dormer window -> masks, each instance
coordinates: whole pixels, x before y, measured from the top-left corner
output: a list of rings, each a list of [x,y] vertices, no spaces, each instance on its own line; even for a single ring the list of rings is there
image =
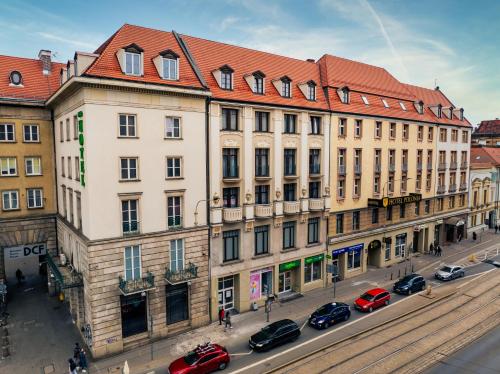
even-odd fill
[[[424,112],[424,105],[423,101],[419,101],[418,104],[418,110],[419,114],[423,114]]]
[[[381,99],[385,108],[389,108],[389,105],[386,99]]]
[[[281,78],[282,86],[282,91],[281,93],[283,97],[291,98],[291,80],[287,77],[283,77]]]
[[[18,71],[12,71],[10,74],[10,84],[16,86],[21,86],[22,84],[22,76],[20,72]]]
[[[308,91],[307,89],[308,94],[307,96],[308,100],[313,101],[317,100],[316,99],[316,83],[313,81],[309,81],[308,84]]]
[[[341,102],[345,104],[348,104],[350,100],[350,92],[348,87],[344,87],[340,90],[340,94]]]
[[[136,44],[132,44],[122,49],[124,53],[123,55],[124,61],[124,66],[121,67],[127,75],[138,75],[136,76],[142,75],[142,57],[143,49]]]
[[[168,80],[177,80],[179,75],[178,70],[179,72],[179,66],[178,62],[180,57],[176,53],[171,50],[166,50],[160,53],[160,55],[162,58],[162,78]]]
[[[226,65],[220,68],[221,76],[221,87],[222,89],[231,90],[233,87],[233,72],[235,71],[228,66]]]
[[[361,96],[361,98],[363,102],[365,105],[369,105],[369,102],[366,96]]]
[[[463,121],[464,119],[464,110],[462,107],[460,110],[460,120]]]
[[[406,111],[407,110],[405,104],[403,102],[399,102],[399,104],[402,110]]]
[[[254,82],[253,89],[254,93],[260,94],[264,94],[264,79],[265,75],[262,72],[258,71],[254,73],[253,72]]]
[[[449,118],[452,119],[453,119],[453,112],[454,108],[452,107],[450,107],[449,110]]]
[[[442,117],[442,106],[439,104],[437,108],[437,117],[440,118]]]

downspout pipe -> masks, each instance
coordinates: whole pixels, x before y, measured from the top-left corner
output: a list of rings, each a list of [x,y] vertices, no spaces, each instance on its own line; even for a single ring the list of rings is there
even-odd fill
[[[52,108],[50,112],[51,114],[52,131],[53,149],[53,160],[54,164],[55,182],[55,201],[56,213],[54,218],[55,222],[56,242],[56,253],[59,257],[59,250],[58,231],[57,216],[59,211],[58,200],[58,173],[57,164],[56,149],[55,126],[54,111]]]
[[[212,306],[211,304],[212,300],[211,293],[212,289],[211,274],[211,244],[212,234],[210,218],[210,203],[211,199],[210,194],[210,148],[209,135],[210,131],[209,127],[210,121],[210,99],[208,96],[205,100],[205,150],[206,168],[205,172],[206,176],[206,221],[208,228],[208,287],[209,295],[208,299],[209,319],[212,323]]]

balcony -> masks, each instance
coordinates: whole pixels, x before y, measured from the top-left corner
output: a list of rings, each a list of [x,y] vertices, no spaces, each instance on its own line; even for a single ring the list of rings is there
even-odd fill
[[[259,205],[255,205],[255,217],[259,218],[270,217],[271,217],[273,212],[272,205],[263,205],[257,204]]]
[[[395,163],[389,163],[388,168],[389,172],[393,173],[396,170]]]
[[[421,162],[417,163],[417,171],[422,171],[423,166]]]
[[[461,183],[459,189],[461,190],[459,191],[463,191],[467,190],[467,183]]]
[[[432,163],[427,163],[427,169],[428,171],[432,171],[433,167],[432,168]]]
[[[445,191],[445,185],[439,185],[437,188],[437,194],[443,194]]]
[[[59,257],[53,257],[48,252],[45,257],[47,264],[48,268],[61,288],[62,289],[66,289],[83,286],[83,278],[81,274],[77,272],[71,264],[62,265]]]
[[[444,162],[440,162],[438,166],[438,170],[441,171],[442,171],[446,170],[447,164]]]
[[[184,269],[176,270],[172,270],[168,267],[166,268],[165,277],[166,281],[170,284],[175,284],[184,282],[192,280],[197,278],[198,267],[194,265],[191,261]]]
[[[299,201],[285,201],[284,204],[284,213],[287,214],[294,214],[298,213],[300,209],[300,205]]]
[[[126,280],[120,276],[119,279],[119,288],[123,295],[129,295],[137,293],[145,292],[151,290],[155,288],[154,280],[154,276],[151,272],[147,272],[145,277],[134,279]]]
[[[226,222],[234,222],[241,221],[242,219],[242,208],[240,207],[234,207],[232,208],[223,208],[223,220]]]
[[[403,173],[407,173],[408,169],[408,165],[407,163],[403,163],[401,167]]]
[[[377,173],[381,173],[381,164],[379,163],[375,163],[374,168],[374,172]]]
[[[360,164],[355,164],[354,167],[354,172],[356,175],[360,175],[362,172],[362,168]]]
[[[338,165],[338,175],[345,176],[346,174],[346,170],[345,165]]]
[[[448,190],[449,194],[450,193],[456,192],[457,188],[457,185],[455,184],[450,184]]]
[[[140,231],[140,225],[139,221],[130,221],[128,222],[123,222],[122,225],[123,235],[131,235],[138,234]]]
[[[324,202],[322,198],[313,198],[309,199],[309,210],[314,211],[323,210],[324,208]]]
[[[451,163],[450,161],[450,170],[456,170],[457,168],[457,163],[456,161],[452,161]]]
[[[464,163],[461,163],[460,167],[462,170],[466,170],[468,166],[467,162],[462,162]]]

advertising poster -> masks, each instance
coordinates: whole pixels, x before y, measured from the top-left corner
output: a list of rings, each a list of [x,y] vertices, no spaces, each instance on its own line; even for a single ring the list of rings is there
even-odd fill
[[[260,279],[261,275],[259,271],[258,273],[252,273],[250,276],[250,300],[254,301],[259,299],[261,295],[260,284]]]

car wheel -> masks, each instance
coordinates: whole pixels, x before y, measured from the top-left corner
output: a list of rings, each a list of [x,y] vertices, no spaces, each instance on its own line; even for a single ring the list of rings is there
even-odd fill
[[[349,319],[350,315],[348,314],[346,314],[344,318],[344,321],[347,321]]]
[[[422,284],[421,290],[423,291],[425,288],[425,284]]]
[[[373,311],[373,307],[371,307],[367,310],[371,313]]]
[[[412,294],[412,290],[410,288],[408,291],[408,295],[411,295]],[[387,304],[386,303],[386,305],[387,305]]]
[[[218,368],[219,370],[223,370],[227,367],[227,363],[225,362],[223,362],[219,364]]]
[[[460,275],[460,277],[464,277],[464,272],[461,272]]]
[[[330,322],[326,321],[328,322],[325,322],[324,327],[324,329],[328,329],[330,326]]]
[[[390,304],[390,300],[386,300],[385,303],[386,306]]]

